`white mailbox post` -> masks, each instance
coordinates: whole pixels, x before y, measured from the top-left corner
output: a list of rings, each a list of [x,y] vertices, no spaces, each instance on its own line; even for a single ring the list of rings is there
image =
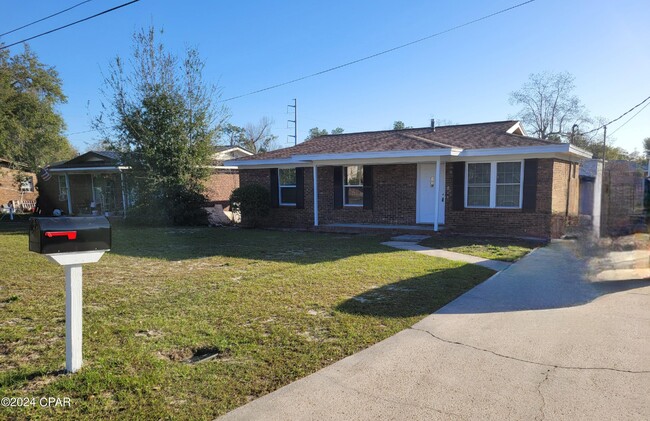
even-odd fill
[[[47,218],[30,218],[29,247],[30,251],[43,254],[50,260],[64,267],[65,274],[66,304],[66,370],[71,373],[78,371],[82,365],[82,265],[97,262],[111,246],[111,227],[106,217],[47,217]]]
[[[82,356],[82,325],[82,264],[93,263],[97,262],[103,255],[105,251],[88,251],[84,252],[76,252],[45,255],[48,259],[64,267],[65,272],[66,304],[66,371],[72,373],[76,372],[81,368],[83,359]]]

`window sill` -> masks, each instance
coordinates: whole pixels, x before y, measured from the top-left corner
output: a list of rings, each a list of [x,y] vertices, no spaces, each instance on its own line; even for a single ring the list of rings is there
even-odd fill
[[[296,204],[295,203],[291,204],[285,203],[280,203],[279,206],[282,207],[292,208],[296,207]]]
[[[361,204],[344,204],[343,207],[357,208],[361,208],[364,206]]]

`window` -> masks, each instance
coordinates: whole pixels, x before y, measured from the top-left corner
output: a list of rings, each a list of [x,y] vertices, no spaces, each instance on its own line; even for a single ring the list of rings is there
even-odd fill
[[[363,206],[363,166],[351,166],[347,167],[344,167],[344,206]]]
[[[289,168],[287,169],[279,169],[278,173],[279,181],[279,199],[280,205],[291,206],[296,206],[296,168]]]
[[[490,207],[490,191],[491,169],[491,163],[480,163],[478,164],[468,164],[467,171],[467,207]]]
[[[496,191],[496,207],[520,207],[521,172],[521,162],[502,162],[496,164],[497,168]]]
[[[64,175],[60,175],[59,177],[58,175],[59,195],[59,201],[62,201],[67,200],[68,193],[67,189],[66,178]]]
[[[499,208],[521,208],[523,165],[522,161],[510,162],[467,163],[466,186],[466,207],[472,207]]]

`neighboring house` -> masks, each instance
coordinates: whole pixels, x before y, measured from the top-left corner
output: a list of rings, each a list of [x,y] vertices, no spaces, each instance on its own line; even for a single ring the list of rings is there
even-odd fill
[[[220,204],[225,210],[229,205],[230,196],[233,190],[239,187],[239,173],[237,167],[224,165],[225,161],[237,159],[253,155],[252,153],[238,146],[217,146],[211,160],[211,174],[206,184],[206,195],[211,205]]]
[[[54,208],[58,208],[69,214],[75,215],[108,214],[108,216],[126,216],[131,201],[125,175],[129,168],[121,163],[118,152],[102,151],[90,151],[67,161],[52,164],[47,169],[52,176],[47,182],[41,179],[39,184],[40,194],[44,195]],[[233,189],[240,185],[236,167],[223,166],[223,160],[248,156],[253,154],[238,147],[217,147],[211,162],[211,175],[206,184],[208,202],[215,203],[227,203]]]
[[[70,160],[52,164],[46,168],[52,177],[47,180],[39,179],[39,194],[45,197],[51,207],[60,209],[67,214],[80,215],[105,214],[109,216],[124,216],[129,205],[124,173],[128,168],[120,163],[119,154],[115,152],[105,151],[92,151],[80,155]]]
[[[0,157],[0,205],[6,206],[11,201],[18,205],[14,206],[18,211],[23,203],[32,205],[36,198],[37,194],[35,189],[36,177],[34,173],[29,172],[25,166]]]
[[[241,185],[259,183],[270,189],[273,205],[271,215],[263,222],[265,226],[326,229],[345,227],[394,227],[402,229],[420,228],[437,231],[442,226],[449,231],[458,232],[552,238],[561,236],[569,225],[578,222],[578,173],[580,160],[592,157],[590,153],[567,143],[556,143],[526,136],[519,122],[513,121],[434,127],[432,120],[432,127],[321,136],[292,147],[226,162],[239,168]]]

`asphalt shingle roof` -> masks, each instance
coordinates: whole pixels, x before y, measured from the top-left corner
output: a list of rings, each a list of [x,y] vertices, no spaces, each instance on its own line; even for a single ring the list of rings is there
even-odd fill
[[[294,155],[396,151],[438,149],[451,147],[465,149],[476,149],[547,145],[556,143],[549,141],[507,133],[518,121],[506,121],[459,125],[441,126],[437,127],[433,131],[431,127],[395,130],[353,133],[320,136],[292,147],[272,151],[244,158],[237,160],[260,160],[289,158]]]

